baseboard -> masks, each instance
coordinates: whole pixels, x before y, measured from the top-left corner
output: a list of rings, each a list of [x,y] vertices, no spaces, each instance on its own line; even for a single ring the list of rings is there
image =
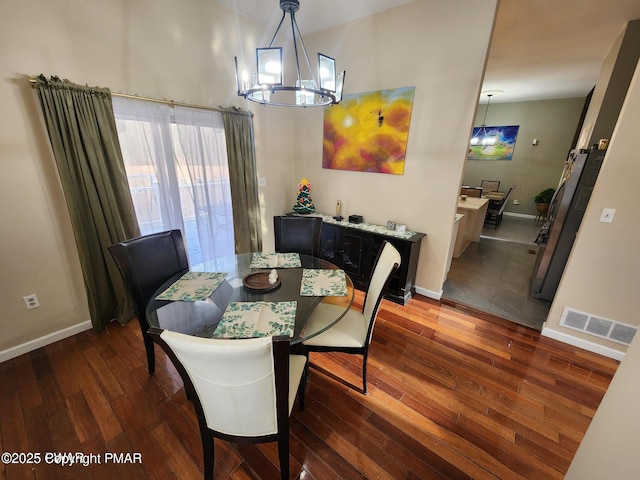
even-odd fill
[[[0,363],[1,363],[37,349],[82,332],[91,329],[92,325],[90,320],[77,324],[32,340],[5,350],[0,351]]]
[[[442,296],[443,292],[443,289],[438,292],[433,291],[420,287],[416,286],[415,289],[418,294],[431,298],[435,300],[440,300]]]
[[[504,217],[505,216],[510,216],[514,217],[527,218],[534,219],[537,217],[534,215],[528,214],[524,214],[512,212],[508,212],[507,211],[503,212]]]
[[[545,322],[541,334],[545,336],[573,346],[617,360],[622,361],[625,355],[625,353],[618,350],[588,341],[560,331],[548,328]]]

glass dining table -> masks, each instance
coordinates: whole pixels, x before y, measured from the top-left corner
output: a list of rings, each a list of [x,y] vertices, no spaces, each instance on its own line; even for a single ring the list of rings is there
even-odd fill
[[[223,280],[206,299],[193,301],[170,301],[156,298],[182,278],[183,273],[174,276],[161,285],[151,298],[146,309],[146,315],[151,331],[168,330],[199,337],[212,338],[228,307],[233,302],[296,302],[295,311],[295,321],[290,344],[295,345],[328,329],[340,320],[351,307],[354,296],[354,285],[349,277],[345,272],[346,288],[346,295],[334,295],[318,296],[301,293],[304,270],[340,270],[337,266],[320,258],[299,254],[299,266],[280,268],[276,268],[279,283],[275,285],[254,285],[247,280],[262,272],[266,275],[271,272],[271,268],[253,268],[252,259],[254,254],[246,253],[217,259],[213,262],[198,265],[189,271],[220,272]],[[323,310],[336,318],[321,330],[311,331],[305,328],[307,320],[313,311],[321,302],[331,306]]]

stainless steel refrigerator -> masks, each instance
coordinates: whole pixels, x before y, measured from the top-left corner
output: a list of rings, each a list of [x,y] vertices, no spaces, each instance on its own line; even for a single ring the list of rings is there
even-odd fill
[[[563,173],[549,208],[548,220],[541,228],[536,241],[539,247],[532,277],[532,297],[552,301],[554,297],[585,211],[602,164],[606,150],[592,150],[572,150],[567,159]]]

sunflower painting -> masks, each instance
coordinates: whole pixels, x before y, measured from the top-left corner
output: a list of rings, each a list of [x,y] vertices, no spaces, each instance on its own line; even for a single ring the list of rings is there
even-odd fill
[[[345,95],[341,103],[324,109],[323,168],[383,173],[403,175],[406,150],[414,91],[414,87],[401,88]]]

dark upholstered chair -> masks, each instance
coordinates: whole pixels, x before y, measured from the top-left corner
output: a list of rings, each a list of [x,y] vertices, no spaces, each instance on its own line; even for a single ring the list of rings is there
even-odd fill
[[[274,225],[275,251],[285,253],[295,252],[308,255],[317,256],[319,251],[320,243],[320,233],[322,225],[322,218],[317,216],[274,216]]]
[[[155,358],[153,341],[148,334],[149,325],[145,315],[146,306],[154,292],[166,281],[173,276],[183,272],[187,272],[189,267],[187,255],[180,230],[172,230],[139,237],[111,245],[109,249],[121,273],[135,303],[135,312],[141,328],[147,356],[149,374],[153,374],[155,370]]]
[[[214,479],[214,437],[236,443],[249,443],[278,442],[279,461],[282,480],[289,480],[289,417],[298,393],[300,401],[300,410],[304,410],[304,390],[306,382],[302,381],[307,359],[302,355],[290,355],[290,337],[282,336],[231,340],[194,337],[152,327],[151,334],[171,359],[182,378],[187,396],[191,400],[195,410],[201,434],[204,457],[204,479],[210,480]]]
[[[371,279],[365,298],[362,311],[351,309],[336,324],[319,334],[303,341],[303,348],[306,354],[310,352],[340,352],[363,355],[362,377],[363,381],[363,393],[367,394],[367,367],[368,351],[378,310],[386,288],[391,278],[400,265],[401,257],[399,253],[391,243],[384,241],[375,261]],[[311,331],[320,331],[334,321],[337,316],[333,309],[340,308],[330,304],[320,303],[315,309],[306,323],[306,330]]]
[[[487,225],[493,225],[495,229],[500,225],[506,205],[512,192],[516,185],[512,185],[504,197],[501,201],[496,203],[490,202],[489,207],[486,214],[484,224]]]

